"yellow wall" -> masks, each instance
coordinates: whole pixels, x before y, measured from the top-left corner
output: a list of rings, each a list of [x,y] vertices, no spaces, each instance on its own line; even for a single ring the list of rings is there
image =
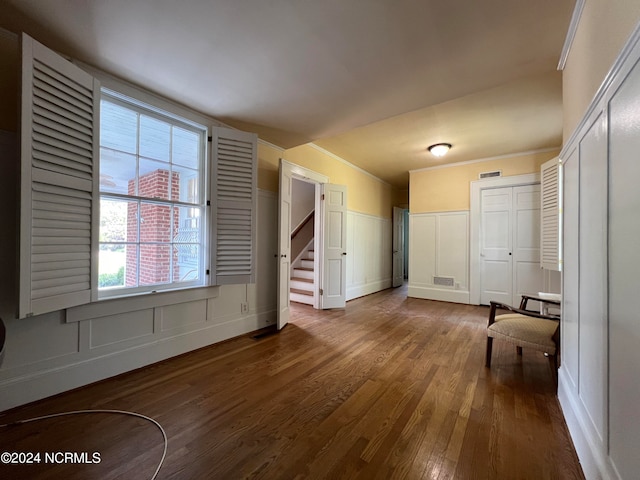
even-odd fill
[[[640,2],[636,0],[587,0],[582,13],[578,29],[563,72],[563,135],[566,142],[580,122],[596,93],[616,59],[620,51],[640,19]]]
[[[283,158],[290,162],[309,169],[321,174],[328,176],[331,183],[347,186],[347,201],[349,210],[385,218],[391,218],[395,191],[393,187],[362,172],[307,144],[284,151]]]
[[[510,176],[538,172],[541,164],[558,155],[559,149],[547,152],[528,154],[469,164],[431,170],[416,171],[410,173],[409,206],[411,213],[422,213],[465,210],[470,210],[470,182],[479,179],[479,173],[489,171],[502,170],[502,176]]]
[[[279,159],[283,157],[285,151],[271,145],[258,142],[258,188],[274,192],[278,192],[279,174]]]

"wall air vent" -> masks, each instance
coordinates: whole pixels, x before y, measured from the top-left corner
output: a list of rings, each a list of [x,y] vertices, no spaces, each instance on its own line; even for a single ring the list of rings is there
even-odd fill
[[[434,276],[433,279],[433,284],[436,285],[442,286],[453,287],[454,285],[454,278],[450,277]]]
[[[500,170],[496,170],[498,171],[483,172],[479,174],[479,179],[482,179],[496,177],[501,177],[502,175],[502,171]]]

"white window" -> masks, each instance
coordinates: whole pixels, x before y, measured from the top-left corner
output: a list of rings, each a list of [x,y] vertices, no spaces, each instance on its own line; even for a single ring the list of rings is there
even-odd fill
[[[256,264],[257,135],[230,129],[203,126],[206,118],[151,95],[155,107],[115,92],[113,87],[101,90],[99,80],[23,33],[22,44],[21,162],[19,318],[56,311],[106,298],[190,287],[254,283]],[[142,98],[148,96],[126,86],[122,89]]]
[[[99,268],[98,285],[100,297],[130,293],[201,285],[205,283],[204,259],[206,223],[205,190],[205,162],[206,128],[103,89],[100,107],[100,193]]]

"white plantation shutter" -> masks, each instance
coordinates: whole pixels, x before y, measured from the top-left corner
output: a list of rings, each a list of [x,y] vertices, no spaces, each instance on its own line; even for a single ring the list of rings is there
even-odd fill
[[[541,165],[541,254],[541,266],[547,269],[561,271],[560,254],[560,164],[558,158],[555,158]]]
[[[225,128],[214,128],[212,139],[213,164],[212,175],[214,188],[213,227],[214,250],[212,254],[212,283],[218,285],[229,284],[255,283],[256,252],[257,150],[257,135]]]
[[[40,314],[90,302],[96,273],[92,266],[92,258],[97,238],[96,215],[98,131],[99,85],[95,79],[23,33],[22,42],[21,167],[20,244],[20,287],[19,318]]]

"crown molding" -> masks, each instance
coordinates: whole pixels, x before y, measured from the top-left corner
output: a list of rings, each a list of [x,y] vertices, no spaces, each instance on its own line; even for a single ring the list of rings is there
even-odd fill
[[[581,16],[586,0],[576,0],[572,16],[567,33],[557,68],[558,72],[564,70],[575,36],[577,32]]]
[[[284,153],[285,149],[267,141],[262,139],[258,138],[258,143],[263,145],[277,150]]]

